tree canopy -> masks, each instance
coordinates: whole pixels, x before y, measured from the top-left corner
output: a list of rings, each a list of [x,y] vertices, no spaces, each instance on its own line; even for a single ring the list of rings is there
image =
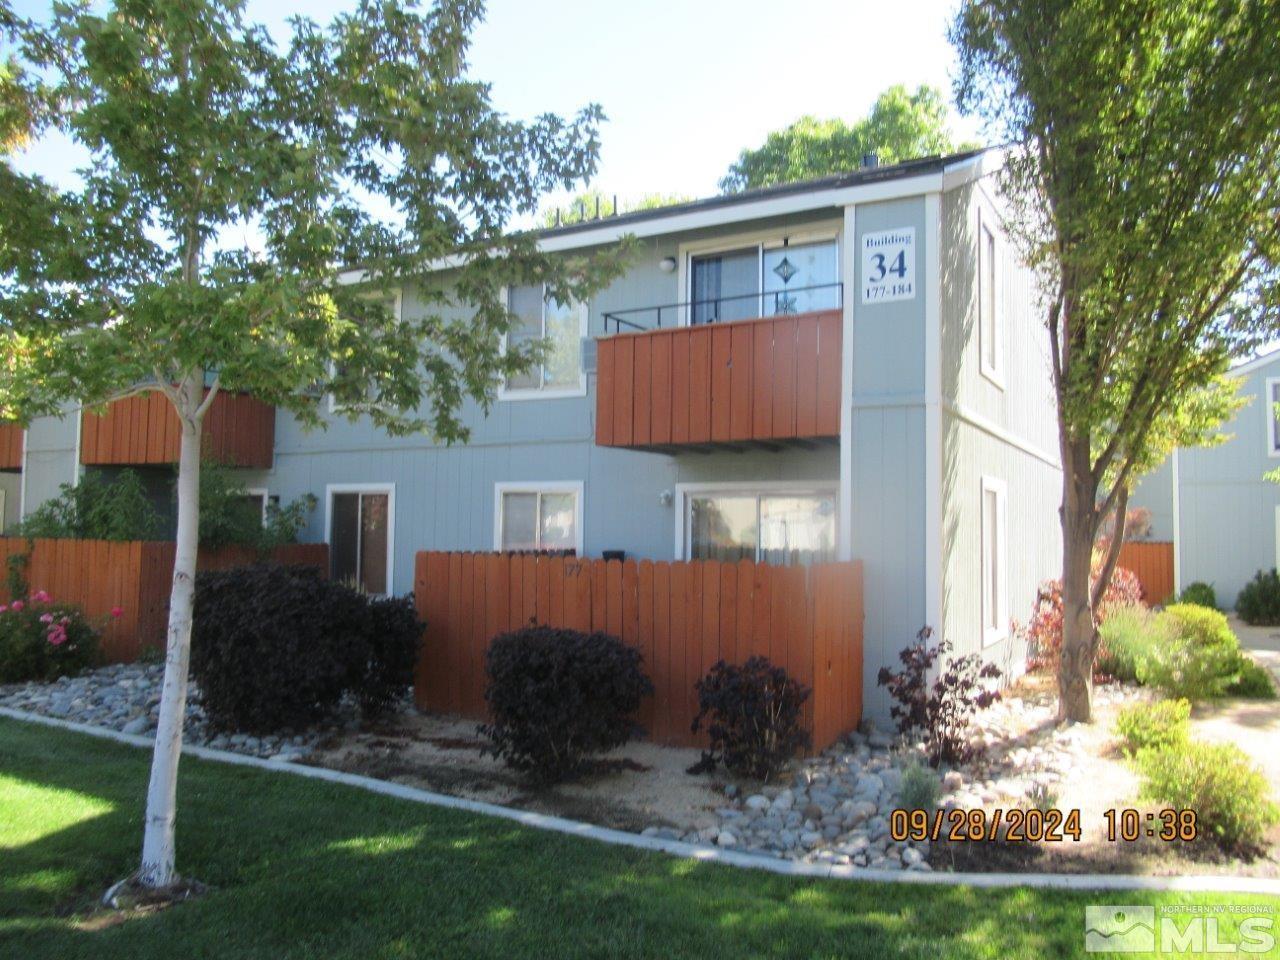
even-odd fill
[[[541,218],[541,225],[546,228],[578,223],[601,217],[605,217],[669,206],[692,201],[694,197],[682,194],[654,192],[643,194],[635,198],[628,198],[606,193],[599,188],[592,188],[577,194],[564,206],[552,206],[544,209]]]
[[[9,145],[31,130],[55,129],[86,148],[90,157],[76,188],[66,190],[0,162],[0,418],[30,419],[147,390],[160,390],[172,402],[181,426],[176,544],[164,678],[139,880],[146,887],[168,886],[174,879],[174,810],[189,657],[199,519],[201,423],[220,390],[242,391],[292,413],[303,425],[324,425],[323,397],[348,418],[364,417],[387,432],[425,432],[447,442],[467,438],[459,407],[468,398],[487,408],[504,377],[529,367],[541,344],[503,350],[500,338],[513,324],[502,290],[511,284],[540,283],[558,301],[583,300],[616,272],[623,256],[615,250],[577,258],[544,255],[533,236],[509,231],[513,217],[533,215],[546,192],[579,188],[595,172],[602,112],[590,104],[569,120],[550,114],[522,123],[492,108],[488,85],[468,75],[469,36],[484,13],[480,0],[440,0],[426,10],[414,0],[362,0],[327,26],[295,17],[288,42],[279,48],[262,26],[245,21],[243,0],[116,0],[105,7],[85,2],[56,4],[50,24],[21,21],[2,11],[12,50],[0,79],[0,131]],[[448,282],[423,272],[434,263],[449,265]]]
[[[719,185],[727,193],[832,175],[856,169],[866,154],[876,153],[881,163],[894,163],[918,157],[947,153],[974,145],[957,143],[948,127],[948,110],[943,94],[936,88],[923,85],[910,93],[904,85],[894,85],[881,93],[867,116],[851,124],[839,119],[823,120],[807,115],[782,130],[770,133],[760,147],[743,150]]]
[[[1173,447],[1208,440],[1236,404],[1221,378],[1230,360],[1276,334],[1280,314],[1274,265],[1280,262],[1280,75],[1280,6],[1267,0],[1156,0],[1140,4],[1114,4],[1096,0],[966,0],[952,29],[960,54],[957,102],[983,119],[994,140],[1011,144],[998,185],[1014,212],[1006,227],[1023,258],[1037,270],[1047,316],[1063,469],[1064,596],[1067,614],[1060,685],[1066,717],[1088,719],[1090,672],[1097,639],[1091,615],[1114,566],[1118,545],[1090,593],[1087,557],[1102,522],[1113,512],[1123,517],[1129,487]]]

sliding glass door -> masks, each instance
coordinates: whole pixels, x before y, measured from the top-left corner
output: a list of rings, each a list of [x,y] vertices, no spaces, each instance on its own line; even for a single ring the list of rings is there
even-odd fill
[[[840,304],[838,243],[833,239],[791,244],[785,240],[757,244],[749,247],[692,256],[689,261],[689,322],[694,325],[839,308]]]

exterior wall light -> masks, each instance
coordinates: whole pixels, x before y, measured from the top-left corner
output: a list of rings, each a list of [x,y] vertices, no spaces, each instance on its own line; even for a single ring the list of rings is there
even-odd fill
[[[667,256],[662,259],[659,264],[661,270],[665,273],[670,273],[675,271],[677,264],[676,257]]]
[[[673,500],[673,492],[669,489],[665,489],[659,493],[658,499],[660,506],[670,506]]]

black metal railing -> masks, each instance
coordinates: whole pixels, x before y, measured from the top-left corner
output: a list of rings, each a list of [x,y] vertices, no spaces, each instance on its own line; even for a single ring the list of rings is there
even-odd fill
[[[645,331],[680,325],[682,316],[692,325],[797,314],[807,312],[842,308],[843,284],[837,282],[824,284],[637,308],[603,313],[605,334],[629,331]]]

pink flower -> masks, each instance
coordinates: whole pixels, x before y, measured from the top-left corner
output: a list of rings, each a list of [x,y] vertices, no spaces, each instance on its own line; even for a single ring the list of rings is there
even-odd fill
[[[25,605],[23,601],[19,599],[12,602],[10,609],[14,612],[19,612],[24,609]]]
[[[67,639],[66,629],[60,625],[52,627],[47,636],[48,642],[55,646],[62,645]]]
[[[53,615],[49,613],[45,613],[39,618],[41,622],[45,624],[49,624],[53,622]]]
[[[32,602],[39,603],[47,603],[51,601],[51,597],[45,590],[41,590],[34,593],[30,598]]]
[[[113,606],[110,612],[110,616],[114,619],[118,619],[122,617],[124,611],[122,607],[118,606]]]
[[[0,613],[7,612],[9,608],[7,604],[0,604]]]

